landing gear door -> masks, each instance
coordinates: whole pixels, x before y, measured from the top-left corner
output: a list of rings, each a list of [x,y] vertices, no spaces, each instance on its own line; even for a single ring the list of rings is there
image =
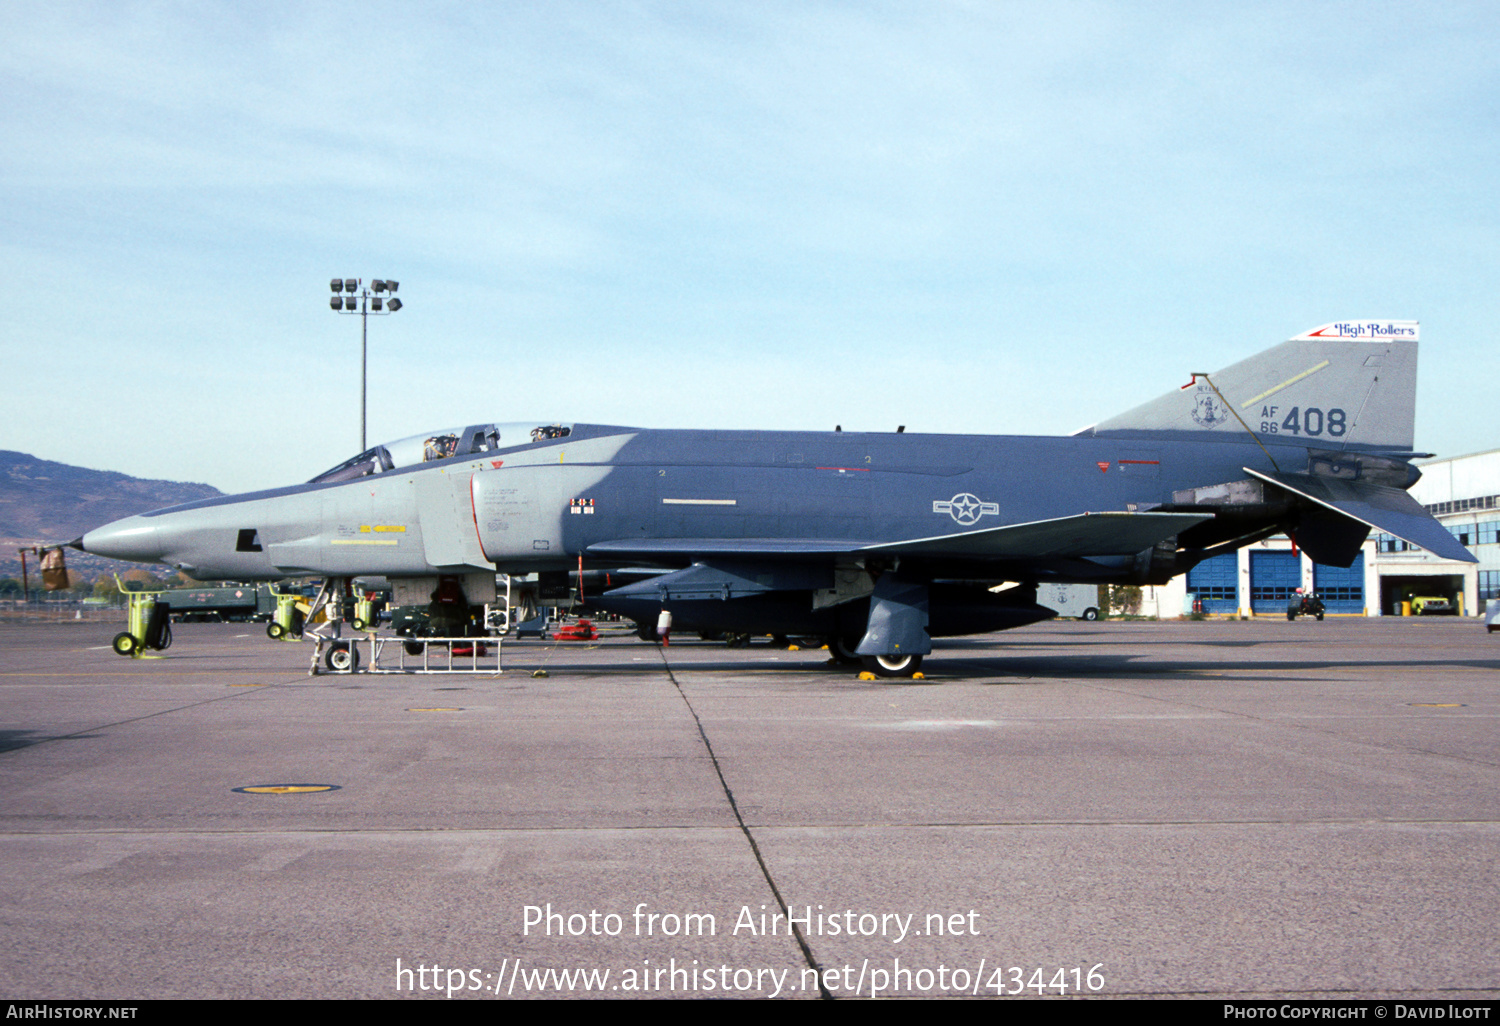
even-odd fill
[[[471,471],[466,469],[450,471],[445,468],[414,474],[411,479],[420,521],[426,561],[434,568],[458,571],[465,567],[493,568],[482,552],[475,524],[470,489]]]

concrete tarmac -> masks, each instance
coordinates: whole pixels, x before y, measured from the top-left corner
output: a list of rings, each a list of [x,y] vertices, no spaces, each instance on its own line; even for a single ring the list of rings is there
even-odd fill
[[[502,676],[307,676],[309,645],[269,642],[259,625],[180,625],[164,659],[126,660],[108,650],[114,624],[0,624],[0,995],[10,999],[656,997],[919,995],[1484,999],[1499,997],[1500,639],[1469,619],[1055,624],[938,644],[921,682],[861,681],[819,652],[681,641],[663,649],[618,632],[599,643],[506,643]],[[330,784],[337,790],[248,794],[237,787]]]

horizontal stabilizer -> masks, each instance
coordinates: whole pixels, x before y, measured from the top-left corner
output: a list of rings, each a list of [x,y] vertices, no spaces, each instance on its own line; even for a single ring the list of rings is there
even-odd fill
[[[1268,474],[1245,468],[1247,473],[1375,529],[1393,535],[1443,558],[1473,563],[1478,561],[1457,539],[1404,490],[1362,480],[1287,473]]]
[[[1135,554],[1214,516],[1208,513],[1149,513],[1103,512],[928,538],[869,546],[859,551],[916,555],[1003,559],[1032,557],[1057,558]]]

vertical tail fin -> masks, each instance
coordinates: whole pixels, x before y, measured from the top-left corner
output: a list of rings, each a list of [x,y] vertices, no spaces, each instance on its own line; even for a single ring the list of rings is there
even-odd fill
[[[1218,431],[1243,435],[1245,425],[1265,441],[1308,442],[1330,450],[1352,446],[1407,452],[1413,446],[1416,375],[1419,328],[1417,321],[1346,321],[1325,324],[1213,374],[1194,373],[1190,384],[1080,432],[1093,435],[1155,433],[1197,437]]]

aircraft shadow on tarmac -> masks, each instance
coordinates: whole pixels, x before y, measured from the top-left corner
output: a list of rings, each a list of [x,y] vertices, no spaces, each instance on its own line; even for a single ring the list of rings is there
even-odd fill
[[[0,753],[14,751],[51,741],[62,740],[84,740],[93,739],[103,736],[96,733],[86,733],[59,735],[30,730],[0,730]]]
[[[1301,676],[1329,673],[1332,680],[1348,681],[1351,671],[1394,669],[1459,669],[1500,671],[1500,659],[1447,658],[1351,660],[1343,655],[1271,660],[1223,659],[1194,660],[1183,657],[1187,648],[1204,647],[1215,649],[1248,648],[1281,642],[1239,641],[1134,641],[1130,644],[1163,646],[1172,653],[1157,658],[1138,652],[1088,654],[1039,652],[1035,649],[1076,646],[1076,641],[1027,642],[1013,646],[1014,651],[995,653],[993,640],[944,639],[934,647],[934,659],[925,665],[926,684],[957,684],[998,679],[1116,680],[1163,679],[1171,681],[1278,678],[1291,673]],[[705,675],[811,675],[843,677],[856,683],[858,668],[815,657],[821,653],[787,653],[777,660],[745,658],[757,648],[735,650],[721,658],[701,658],[706,646],[689,642],[668,653],[665,664],[675,677],[686,680]],[[507,660],[510,674],[543,668],[551,675],[607,677],[636,673],[650,676],[661,672],[664,663],[656,650],[630,656],[630,662],[585,663],[562,660],[535,660],[516,655]],[[881,681],[892,686],[912,686],[911,680],[900,678]],[[987,655],[967,654],[965,650],[984,650]],[[692,654],[694,658],[673,658]]]
[[[1138,654],[1072,655],[1050,658],[1029,654],[1018,654],[1009,658],[972,659],[954,658],[933,665],[933,676],[949,677],[1014,676],[1101,680],[1117,679],[1220,680],[1230,677],[1250,680],[1275,679],[1293,673],[1306,680],[1327,672],[1331,680],[1348,681],[1353,674],[1382,670],[1445,669],[1500,670],[1500,661],[1479,659],[1406,660],[1364,660],[1353,662],[1339,657],[1273,660],[1215,660],[1195,661],[1178,657],[1160,660],[1145,658]]]

